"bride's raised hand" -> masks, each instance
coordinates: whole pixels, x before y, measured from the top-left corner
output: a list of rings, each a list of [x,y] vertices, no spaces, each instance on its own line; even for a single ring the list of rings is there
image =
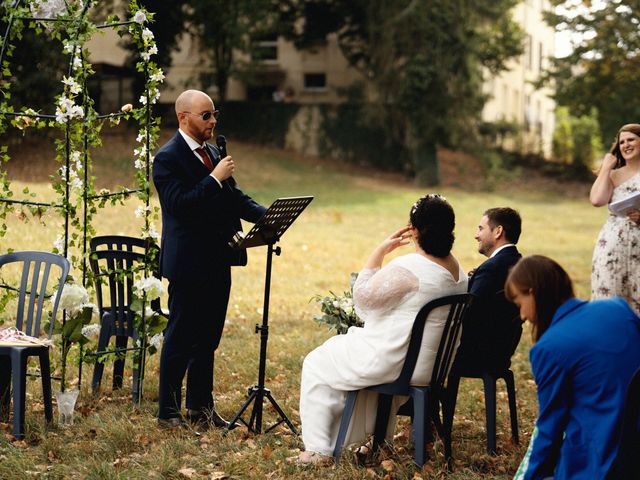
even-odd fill
[[[411,233],[410,231],[412,227],[408,226],[405,226],[393,233],[379,244],[373,251],[369,257],[365,265],[365,268],[380,268],[385,255],[397,248],[408,244]]]
[[[382,242],[379,247],[385,255],[391,252],[397,248],[406,245],[410,243],[409,239],[411,238],[411,226],[406,226],[401,228],[393,233]]]

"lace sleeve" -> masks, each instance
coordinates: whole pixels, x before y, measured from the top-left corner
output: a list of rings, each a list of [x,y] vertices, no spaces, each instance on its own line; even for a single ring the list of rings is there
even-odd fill
[[[380,269],[364,269],[358,276],[353,289],[353,298],[356,309],[361,317],[369,311],[387,310],[399,304],[407,294],[418,291],[419,285],[419,280],[414,274],[405,268],[393,264]]]

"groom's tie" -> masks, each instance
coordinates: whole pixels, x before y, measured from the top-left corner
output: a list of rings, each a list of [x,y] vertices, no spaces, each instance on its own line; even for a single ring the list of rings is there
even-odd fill
[[[214,169],[212,161],[206,149],[202,148],[201,146],[194,150],[199,154],[202,159],[204,164],[208,169],[210,172]]]

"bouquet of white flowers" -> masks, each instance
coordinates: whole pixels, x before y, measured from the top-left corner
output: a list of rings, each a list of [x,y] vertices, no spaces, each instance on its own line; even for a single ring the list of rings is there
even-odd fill
[[[356,314],[352,298],[352,292],[353,286],[357,277],[357,273],[351,273],[351,290],[343,293],[343,295],[338,295],[330,291],[328,296],[324,296],[316,295],[311,299],[316,301],[320,306],[321,314],[314,317],[317,322],[326,324],[331,328],[335,329],[338,334],[345,334],[351,326],[363,327],[364,323]]]
[[[167,317],[160,312],[154,310],[149,306],[152,301],[156,300],[166,292],[161,280],[152,276],[143,278],[137,281],[133,286],[134,292],[134,298],[131,307],[135,314],[135,318],[136,328],[140,337],[144,337],[144,344],[150,355],[160,349],[163,339],[163,332],[168,322]],[[141,346],[140,338],[136,346]],[[144,306],[144,318],[142,314]]]
[[[61,389],[64,393],[66,386],[66,373],[67,357],[74,342],[83,347],[89,340],[87,331],[93,329],[99,330],[99,325],[95,324],[91,324],[92,319],[98,317],[98,309],[94,304],[89,302],[89,296],[87,291],[82,285],[74,283],[65,283],[61,291],[55,291],[52,298],[53,302],[58,295],[60,295],[59,307],[63,309],[67,314],[65,322],[54,324],[54,333],[60,335],[61,339],[61,360],[62,366]]]

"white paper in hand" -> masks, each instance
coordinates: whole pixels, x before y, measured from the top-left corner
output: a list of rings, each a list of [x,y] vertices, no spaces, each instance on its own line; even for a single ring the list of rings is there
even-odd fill
[[[639,191],[619,201],[613,202],[608,205],[609,210],[614,214],[620,216],[626,216],[626,213],[631,209],[640,209],[640,191]]]

